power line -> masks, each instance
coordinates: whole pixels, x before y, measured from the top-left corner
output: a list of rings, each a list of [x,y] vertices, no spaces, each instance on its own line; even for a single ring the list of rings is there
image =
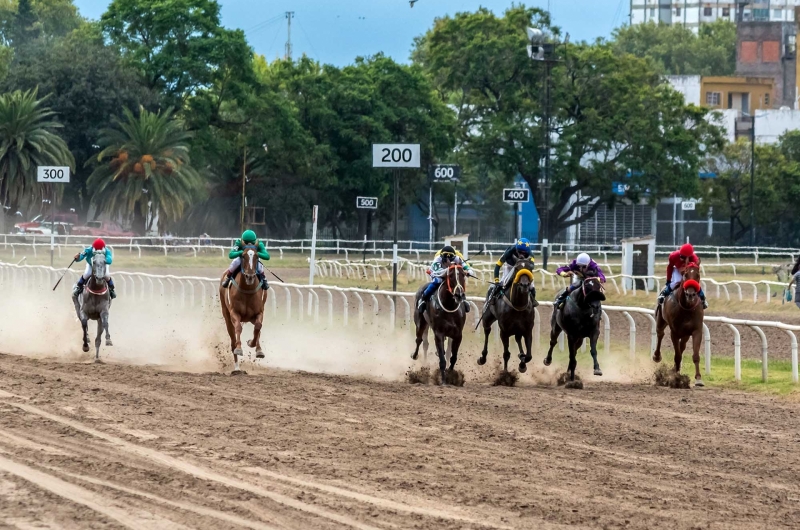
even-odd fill
[[[263,21],[249,28],[244,30],[245,33],[248,33],[260,30],[282,19],[284,15],[279,15]]]
[[[307,33],[302,25],[298,19],[298,24],[306,39],[311,49],[315,56],[318,61],[321,61],[321,57],[319,55],[316,51]]]

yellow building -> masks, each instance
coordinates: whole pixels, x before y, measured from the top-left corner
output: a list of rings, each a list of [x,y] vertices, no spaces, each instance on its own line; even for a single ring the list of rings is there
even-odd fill
[[[757,110],[774,108],[775,104],[774,87],[774,79],[770,77],[744,77],[702,76],[701,81],[701,104],[707,107],[718,109],[735,109],[748,114]]]

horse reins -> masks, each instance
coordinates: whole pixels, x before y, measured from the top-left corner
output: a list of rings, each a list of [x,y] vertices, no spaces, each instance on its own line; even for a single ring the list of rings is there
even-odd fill
[[[447,309],[443,304],[441,300],[440,295],[441,289],[437,289],[437,299],[439,307],[444,311],[448,313],[453,313],[460,310],[462,305],[460,302],[458,302],[456,308],[451,310]],[[455,288],[452,288],[450,284],[450,277],[449,272],[446,276],[446,281],[448,292],[455,296],[454,290],[460,290],[463,294],[464,290],[457,278]],[[447,269],[463,269],[462,265],[450,265]]]

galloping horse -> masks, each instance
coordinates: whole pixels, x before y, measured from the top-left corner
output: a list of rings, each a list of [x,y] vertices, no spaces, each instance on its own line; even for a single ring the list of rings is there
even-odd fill
[[[239,357],[243,356],[241,337],[243,323],[247,322],[254,325],[254,334],[252,340],[247,342],[249,347],[256,347],[256,358],[265,358],[259,341],[264,313],[264,308],[267,298],[267,291],[262,290],[256,274],[257,260],[255,245],[246,245],[241,259],[241,270],[231,281],[227,288],[220,286],[219,290],[222,313],[231,342],[231,347],[234,358],[234,373],[240,373]],[[220,280],[225,280],[225,272]]]
[[[111,304],[111,300],[106,277],[107,266],[104,252],[97,252],[92,258],[92,274],[87,282],[83,291],[80,295],[73,295],[73,301],[78,318],[81,322],[83,333],[83,352],[89,352],[88,325],[88,320],[97,320],[97,335],[95,341],[96,353],[94,362],[100,362],[99,355],[99,350],[102,340],[102,333],[105,329],[106,346],[113,346],[109,332],[109,312]]]
[[[519,348],[519,371],[523,373],[527,370],[526,364],[532,360],[531,350],[533,329],[535,321],[535,311],[529,291],[533,278],[533,262],[529,259],[521,259],[514,265],[514,278],[509,290],[491,304],[488,311],[485,311],[482,321],[485,335],[485,342],[481,356],[478,360],[478,365],[485,365],[488,352],[488,343],[492,324],[497,320],[503,348],[504,371],[508,371],[508,362],[510,358],[509,339],[513,334]],[[525,354],[521,342],[524,337],[525,343]]]
[[[446,271],[445,278],[423,314],[415,310],[414,319],[416,330],[416,348],[411,358],[417,360],[420,344],[424,343],[424,352],[427,357],[428,340],[427,336],[429,327],[433,330],[437,352],[439,357],[439,366],[441,374],[441,384],[446,385],[446,362],[444,340],[449,337],[451,354],[449,371],[452,372],[456,363],[459,348],[462,341],[462,334],[466,319],[466,312],[464,308],[464,302],[466,297],[465,282],[466,275],[461,265],[450,265]],[[422,285],[416,293],[415,302],[415,308],[426,286]]]
[[[554,309],[551,321],[551,334],[549,351],[543,363],[548,367],[552,361],[552,353],[562,329],[566,334],[569,351],[569,359],[568,372],[570,381],[575,381],[575,369],[577,364],[576,355],[585,338],[589,338],[591,355],[594,363],[594,375],[603,376],[598,362],[596,346],[600,331],[600,322],[602,315],[601,302],[605,300],[602,284],[598,278],[588,277],[583,280],[580,288],[573,291],[567,298],[560,310]]]
[[[652,358],[658,364],[661,360],[661,347],[665,327],[669,326],[675,354],[674,360],[676,373],[680,373],[683,352],[690,337],[693,342],[693,361],[695,365],[695,386],[704,386],[700,372],[700,347],[702,339],[704,311],[698,294],[700,290],[700,274],[699,267],[693,263],[689,263],[684,271],[682,282],[664,302],[656,308],[655,317],[657,324],[657,345]]]

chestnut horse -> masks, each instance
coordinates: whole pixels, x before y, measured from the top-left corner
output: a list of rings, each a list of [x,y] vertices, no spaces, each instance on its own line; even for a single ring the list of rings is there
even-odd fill
[[[433,330],[437,352],[439,357],[439,365],[442,385],[446,385],[446,362],[444,342],[446,338],[450,339],[449,348],[451,354],[449,371],[452,372],[456,363],[464,326],[466,321],[466,312],[464,306],[466,296],[465,281],[466,275],[461,265],[450,265],[445,274],[445,279],[440,285],[424,313],[414,311],[414,320],[416,328],[416,348],[411,358],[417,360],[420,346],[424,342],[424,351],[426,358],[428,343],[427,336],[429,327]],[[414,308],[418,305],[420,298],[427,285],[423,285],[416,293]]]
[[[503,347],[504,370],[508,372],[508,362],[510,358],[509,343],[510,336],[514,336],[519,349],[519,371],[524,374],[527,370],[526,364],[532,360],[532,355],[531,351],[533,330],[535,321],[535,310],[530,293],[530,286],[533,280],[533,262],[529,259],[521,259],[515,264],[513,280],[508,291],[492,302],[482,319],[485,337],[484,347],[481,356],[478,360],[478,365],[485,365],[488,352],[488,343],[492,324],[497,320]],[[521,340],[525,339],[525,351],[524,353]]]
[[[700,287],[700,273],[698,265],[690,262],[685,268],[682,282],[663,303],[656,308],[655,317],[657,324],[657,345],[652,358],[658,364],[661,360],[661,346],[665,331],[665,327],[669,326],[675,354],[674,359],[676,373],[680,373],[682,358],[687,343],[690,337],[693,343],[693,361],[695,365],[695,386],[704,387],[700,372],[700,349],[703,331],[704,311],[699,295]]]
[[[254,331],[253,340],[246,342],[250,348],[256,347],[256,358],[265,358],[259,341],[267,296],[267,291],[262,290],[256,274],[257,261],[257,248],[253,245],[246,245],[241,260],[241,270],[231,281],[227,288],[220,286],[219,290],[222,312],[231,342],[231,347],[234,358],[234,373],[240,373],[239,357],[243,356],[241,337],[243,323],[250,323],[254,325]],[[227,273],[223,273],[222,281]]]

